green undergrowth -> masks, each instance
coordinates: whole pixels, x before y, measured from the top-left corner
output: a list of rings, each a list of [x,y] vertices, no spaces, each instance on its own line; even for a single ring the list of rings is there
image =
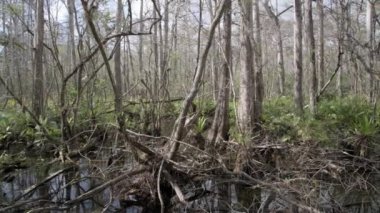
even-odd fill
[[[17,111],[12,110],[5,112],[0,112],[0,140],[5,141],[18,140],[25,141],[33,139],[36,139],[38,135],[42,135],[42,130],[40,126],[36,125],[28,115],[24,113]],[[51,130],[55,129],[53,125],[48,123],[47,119],[43,120],[39,121],[49,128]],[[53,130],[50,134],[54,134]]]
[[[258,134],[262,133],[276,141],[287,143],[295,143],[311,141],[316,142],[324,146],[335,147],[339,148],[343,143],[355,146],[359,144],[368,146],[375,145],[380,138],[380,123],[379,118],[380,112],[364,99],[359,97],[338,98],[334,97],[325,98],[318,103],[317,113],[314,117],[310,115],[306,105],[304,115],[300,116],[296,113],[292,97],[279,97],[264,102],[261,129]],[[36,125],[30,117],[19,109],[14,108],[0,111],[0,147],[6,147],[10,141],[26,141],[35,145],[46,141],[40,126]],[[162,104],[158,107],[152,103],[140,101],[126,104],[124,109],[127,128],[140,132],[151,132],[155,119],[159,119],[163,122],[167,119],[176,119],[182,106],[182,101],[178,101]],[[103,103],[97,102],[91,107],[81,106],[78,111],[76,125],[84,130],[93,128],[92,124],[103,125],[116,123],[115,114],[110,103]],[[202,133],[208,129],[212,120],[216,104],[212,101],[195,101],[189,113],[191,114],[195,111],[199,113],[199,118],[194,127],[195,132]],[[40,123],[47,129],[51,137],[60,138],[60,124],[59,109],[48,109],[46,113],[48,118],[40,119]],[[230,138],[236,141],[244,141],[248,139],[240,134],[236,126],[236,111],[237,103],[231,102],[229,106]],[[71,126],[74,121],[71,113],[68,121]],[[173,126],[175,122],[163,124]]]
[[[264,103],[263,125],[263,130],[274,138],[284,142],[292,143],[297,142],[313,141],[318,142],[322,145],[332,147],[339,147],[343,144],[348,144],[355,145],[360,140],[364,141],[369,146],[377,145],[376,142],[380,136],[379,125],[380,127],[379,115],[379,111],[374,109],[367,101],[362,98],[356,97],[336,98],[321,100],[318,104],[317,113],[314,117],[310,115],[306,106],[304,116],[298,116],[294,109],[293,99],[286,97],[281,97],[276,99],[270,100]]]

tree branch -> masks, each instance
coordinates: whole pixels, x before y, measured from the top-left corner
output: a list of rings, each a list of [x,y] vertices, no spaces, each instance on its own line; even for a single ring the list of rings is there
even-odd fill
[[[332,81],[338,72],[341,66],[342,57],[344,53],[343,52],[339,46],[339,50],[337,63],[335,69],[333,73],[330,77],[329,79],[319,92],[316,98],[317,103],[320,99],[320,98]]]

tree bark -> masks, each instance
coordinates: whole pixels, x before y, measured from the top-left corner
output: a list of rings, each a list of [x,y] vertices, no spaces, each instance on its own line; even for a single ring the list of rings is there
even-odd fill
[[[116,90],[115,93],[115,110],[118,115],[117,114],[118,121],[120,128],[124,128],[124,119],[122,106],[123,100],[123,89],[122,82],[121,61],[121,40],[123,40],[119,37],[116,41],[114,60],[115,83]],[[122,28],[123,7],[122,0],[118,0],[117,3],[116,25],[116,32],[117,34],[121,32]]]
[[[219,83],[220,83],[219,79],[218,70],[216,64],[218,55],[218,51],[216,47],[215,43],[214,43],[211,48],[211,54],[210,58],[211,58],[210,66],[211,78],[212,84],[213,98],[217,103],[219,96]],[[208,4],[209,14],[212,20],[214,17],[213,5],[212,0],[208,0]]]
[[[37,118],[43,115],[44,103],[44,84],[43,61],[43,51],[44,29],[44,0],[36,0],[36,23],[34,37],[34,88],[33,111]]]
[[[368,0],[367,0],[366,5],[367,3],[366,14],[366,31],[367,35],[368,53],[368,66],[370,70],[368,74],[368,91],[369,99],[370,103],[375,103],[375,99],[374,78],[374,73],[373,75],[374,67],[374,37],[375,39],[374,32],[374,25],[375,5],[374,1]]]
[[[260,15],[259,0],[255,0],[254,3],[254,9],[255,31],[254,29],[255,44],[253,49],[255,52],[254,51],[255,64],[254,62],[255,68],[255,74],[254,78],[255,82],[254,81],[255,89],[255,97],[254,106],[255,110],[254,111],[255,115],[254,120],[255,122],[259,122],[262,112],[262,105],[264,97],[264,86],[262,68],[263,70],[262,53],[262,45],[261,30]]]
[[[276,34],[277,50],[277,65],[278,65],[277,69],[278,75],[278,86],[279,94],[280,96],[284,95],[285,91],[285,74],[284,61],[283,48],[283,44],[281,28],[279,17],[272,10],[269,5],[269,0],[265,0],[264,4],[263,4],[265,9],[267,13],[274,23],[275,25]]]
[[[224,22],[223,45],[223,60],[222,71],[220,79],[218,98],[217,102],[217,106],[209,136],[210,144],[212,145],[218,140],[228,140],[228,131],[229,127],[228,118],[229,98],[230,88],[230,73],[232,57],[231,50],[231,22],[232,24],[231,15],[231,0],[226,0],[226,10],[224,14]]]
[[[324,15],[323,0],[317,0],[317,5],[319,21],[319,50],[318,55],[319,59],[318,63],[319,73],[318,83],[320,84],[318,86],[319,90],[323,87],[325,79],[325,68],[324,53],[325,49],[324,34]]]
[[[252,1],[240,0],[239,4],[241,11],[241,23],[240,40],[241,44],[240,61],[240,85],[239,90],[238,113],[238,124],[241,132],[247,140],[252,136],[253,132],[255,114],[254,109],[254,94],[255,96],[254,79],[253,61],[252,36],[253,34],[252,29],[253,25],[252,14]]]
[[[307,27],[306,31],[307,33],[307,38],[309,49],[308,55],[310,62],[309,93],[309,100],[310,98],[309,105],[311,114],[314,115],[316,114],[316,105],[317,87],[316,66],[315,42],[313,24],[314,26],[313,15],[312,4],[312,0],[306,0],[306,19]]]
[[[138,58],[139,70],[139,74],[137,75],[142,75],[144,72],[143,53],[144,55],[143,47],[144,49],[143,43],[144,45],[144,40],[143,36],[141,36],[139,37],[138,52]],[[139,28],[140,32],[143,32],[144,26],[143,17],[144,1],[141,1],[140,6],[140,19]]]
[[[301,1],[299,0],[294,0],[294,6],[295,10],[294,17],[295,21],[294,28],[294,63],[295,73],[294,96],[294,100],[295,104],[298,114],[302,115],[303,113],[303,90],[302,86],[303,78],[303,67],[302,62],[303,64],[302,49],[302,8]]]

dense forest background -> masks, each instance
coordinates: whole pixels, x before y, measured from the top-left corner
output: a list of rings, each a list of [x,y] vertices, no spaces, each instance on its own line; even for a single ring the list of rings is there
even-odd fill
[[[380,1],[373,0],[116,0],[3,0],[0,4],[1,17],[0,38],[0,212],[62,212],[288,212],[378,212],[380,208],[379,192],[380,180],[380,112],[378,108],[380,64]]]

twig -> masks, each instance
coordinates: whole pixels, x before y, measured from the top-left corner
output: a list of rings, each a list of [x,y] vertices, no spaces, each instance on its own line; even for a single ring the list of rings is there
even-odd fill
[[[283,14],[289,10],[294,6],[292,5],[290,6],[275,16],[278,17],[279,17]]]

